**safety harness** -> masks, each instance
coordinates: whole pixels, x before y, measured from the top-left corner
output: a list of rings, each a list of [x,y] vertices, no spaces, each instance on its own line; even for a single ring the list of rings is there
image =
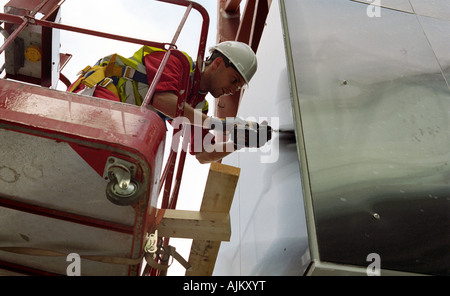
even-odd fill
[[[144,60],[144,57],[148,54],[159,51],[165,51],[164,49],[148,46],[144,46],[136,51],[132,57],[126,58],[120,55],[116,54],[109,55],[99,60],[93,67],[88,66],[79,72],[80,77],[74,82],[68,90],[70,92],[74,92],[82,84],[86,86],[82,92],[83,94],[92,95],[95,87],[103,87],[111,91],[119,98],[121,102],[139,105],[141,105],[149,87]],[[195,70],[195,64],[189,55],[185,54],[189,61],[191,77]]]

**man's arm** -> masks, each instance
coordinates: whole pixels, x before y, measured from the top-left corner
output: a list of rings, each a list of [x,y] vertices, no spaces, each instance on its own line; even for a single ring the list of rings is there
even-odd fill
[[[235,151],[234,146],[232,142],[223,142],[210,145],[209,147],[202,147],[202,151],[195,154],[196,158],[200,163],[204,164],[218,161]],[[177,103],[178,99],[177,95],[171,92],[161,92],[154,95],[152,106],[159,111],[172,118],[176,117],[175,116]],[[185,104],[184,113],[184,117],[193,125],[199,125],[201,122],[201,126],[210,126],[210,119],[207,115],[187,104]]]
[[[153,97],[153,102],[152,106],[159,111],[171,118],[175,118],[176,111],[178,99],[177,95],[171,92],[162,92],[156,93]],[[205,114],[200,111],[195,109],[191,106],[189,104],[185,104],[183,117],[184,117],[193,125],[205,126],[209,126],[209,117]]]
[[[264,145],[271,137],[271,129],[267,124],[260,124],[253,122],[243,120],[237,117],[230,120],[222,121],[219,119],[209,117],[205,114],[189,105],[185,103],[184,113],[183,117],[188,120],[190,124],[209,129],[212,124],[217,126],[218,130],[224,132],[224,130],[234,130],[233,142],[219,142],[202,148],[201,152],[196,154],[197,160],[201,163],[208,163],[218,161],[235,151],[245,147],[259,147]],[[159,111],[174,119],[176,112],[178,98],[176,94],[172,92],[161,92],[155,94],[152,106]],[[260,141],[261,131],[263,134],[262,141]]]

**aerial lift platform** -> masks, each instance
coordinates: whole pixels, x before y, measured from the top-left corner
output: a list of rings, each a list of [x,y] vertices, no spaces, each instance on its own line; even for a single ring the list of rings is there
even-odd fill
[[[0,48],[0,52],[5,52],[5,75],[0,84],[0,274],[52,275],[67,275],[73,254],[81,258],[81,275],[165,275],[169,256],[181,260],[191,275],[207,275],[212,273],[220,241],[229,240],[230,234],[229,210],[239,175],[239,169],[221,164],[211,165],[202,205],[199,212],[175,210],[183,171],[188,137],[179,137],[179,130],[174,130],[172,147],[183,146],[177,151],[171,150],[167,163],[163,167],[166,127],[157,114],[145,107],[150,101],[161,71],[168,60],[164,59],[141,107],[57,90],[53,87],[59,79],[69,86],[70,82],[60,71],[72,55],[59,52],[59,29],[166,49],[166,58],[171,54],[185,56],[176,49],[176,40],[191,9],[197,9],[203,17],[197,64],[197,69],[201,69],[205,49],[209,18],[203,7],[191,1],[169,0],[161,1],[186,7],[186,12],[171,43],[160,43],[109,34],[60,24],[61,0],[10,0],[0,15],[5,42]],[[188,263],[168,244],[170,237],[194,238],[194,242]],[[183,78],[187,89],[179,98],[177,115],[181,116],[190,84],[188,71]],[[199,70],[194,75],[193,88],[198,87]],[[157,208],[160,192],[162,196],[161,208]]]

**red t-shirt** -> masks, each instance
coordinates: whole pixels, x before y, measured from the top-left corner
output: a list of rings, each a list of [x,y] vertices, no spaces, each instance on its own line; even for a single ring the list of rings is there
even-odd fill
[[[155,93],[162,92],[173,92],[177,95],[184,87],[180,78],[183,71],[184,64],[175,55],[170,55],[159,82],[156,87]],[[144,59],[149,86],[151,84],[156,74],[162,59],[163,59],[165,52],[159,52],[158,51],[146,55]],[[209,133],[208,129],[204,129],[192,126],[191,131],[191,138],[190,153],[194,154],[199,152],[197,147],[203,147],[198,144],[194,146],[194,141],[203,141]],[[112,92],[102,87],[96,87],[94,91],[93,96],[100,98],[116,101],[120,101],[120,99]],[[200,102],[204,102],[206,94],[199,94],[195,101]],[[195,108],[191,101],[193,94],[189,94],[187,101],[188,104]],[[214,138],[210,134],[206,140],[207,141],[214,144]],[[85,85],[81,84],[74,92],[79,92],[84,89]],[[207,109],[203,111],[207,114]]]
[[[156,87],[155,93],[161,92],[165,92],[169,91],[174,92],[178,94],[180,90],[184,87],[181,82],[181,74],[183,71],[183,63],[175,55],[171,55],[168,60],[160,79]],[[147,74],[147,79],[150,86],[156,74],[162,60],[164,56],[165,52],[161,52],[157,51],[150,54],[147,54],[144,58],[145,65]]]
[[[178,94],[183,87],[180,79],[183,66],[182,62],[175,56],[171,55],[162,74],[159,82],[156,87],[155,92],[165,92],[169,91]],[[146,55],[144,59],[146,68],[148,84],[151,85],[165,52],[154,52]],[[112,92],[102,87],[96,87],[92,96],[110,100],[119,101],[121,100]],[[78,93],[85,88],[84,84],[80,84],[78,88],[74,92]]]
[[[168,60],[159,82],[156,87],[155,93],[160,92],[172,91],[178,94],[180,90],[184,88],[180,79],[184,64],[175,56],[171,55]],[[214,142],[214,136],[210,134],[208,129],[203,129],[192,125],[191,131],[190,154],[194,155],[194,154],[198,153],[203,144],[204,141],[213,144]],[[164,52],[154,52],[145,56],[145,63],[148,81],[150,85],[164,56]],[[198,94],[198,98],[196,101],[204,102],[206,94]],[[192,107],[196,107],[190,100],[193,94],[189,94],[187,101]],[[202,112],[207,113],[208,109]]]

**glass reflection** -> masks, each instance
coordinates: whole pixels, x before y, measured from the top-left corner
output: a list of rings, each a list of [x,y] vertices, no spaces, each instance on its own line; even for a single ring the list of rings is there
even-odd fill
[[[440,18],[426,17],[391,9],[381,8],[380,17],[368,17],[366,4],[353,1],[319,0],[285,1],[293,55],[311,186],[321,260],[366,266],[366,255],[375,252],[381,255],[383,268],[423,273],[448,274],[450,263],[449,254],[450,150],[450,91],[448,80],[450,65],[449,21]],[[424,1],[411,1],[412,5],[419,3],[425,5]]]

